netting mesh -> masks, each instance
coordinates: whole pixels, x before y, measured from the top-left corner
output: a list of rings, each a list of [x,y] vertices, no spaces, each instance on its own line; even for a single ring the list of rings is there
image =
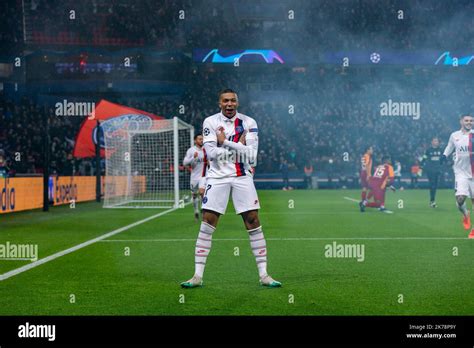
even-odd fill
[[[187,150],[192,145],[193,127],[177,119],[159,120],[149,123],[145,129],[137,129],[129,130],[125,128],[112,131],[104,130],[106,165],[104,200],[104,207],[111,208],[170,208],[185,204],[190,200],[190,174],[187,168],[183,167],[182,162]],[[175,172],[176,159],[178,171]]]

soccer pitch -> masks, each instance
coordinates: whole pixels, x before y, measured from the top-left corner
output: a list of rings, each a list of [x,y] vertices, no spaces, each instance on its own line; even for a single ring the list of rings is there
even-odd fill
[[[231,202],[213,237],[213,246],[208,260],[202,288],[181,289],[179,283],[192,277],[194,269],[194,248],[199,226],[194,220],[191,206],[175,210],[0,281],[0,315],[474,315],[472,292],[474,288],[474,241],[467,238],[468,232],[462,228],[460,215],[456,208],[452,189],[438,191],[438,208],[433,209],[428,206],[428,192],[424,190],[387,192],[386,205],[394,214],[387,214],[370,209],[360,214],[357,203],[346,198],[358,199],[361,193],[352,190],[276,191],[259,190],[261,206],[260,217],[267,242],[269,274],[284,284],[282,288],[269,289],[259,286],[256,265],[241,218],[235,214]],[[103,209],[99,203],[83,203],[72,209],[68,206],[55,207],[48,213],[37,211],[4,215],[0,219],[0,243],[38,244],[39,260],[161,212],[149,209]],[[358,257],[327,257],[335,244],[340,245],[356,244],[364,253]],[[0,273],[4,274],[32,262],[0,260]]]

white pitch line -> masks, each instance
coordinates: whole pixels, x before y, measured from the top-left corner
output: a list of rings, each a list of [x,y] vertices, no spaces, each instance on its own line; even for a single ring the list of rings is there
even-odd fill
[[[347,200],[355,202],[359,202],[359,200],[355,199],[345,196],[343,198]]]
[[[16,269],[10,271],[0,275],[0,281],[2,281],[19,274],[41,265],[48,262],[78,250],[107,238],[132,228],[175,210],[179,208],[174,208],[167,210],[136,222],[112,231],[100,236],[67,249],[48,256]]]
[[[336,238],[328,237],[304,237],[298,238],[295,237],[291,238],[266,238],[266,240],[271,241],[308,241],[331,240],[463,240],[469,238],[463,237],[334,237]],[[195,239],[122,239],[110,239],[102,240],[99,242],[182,242],[191,241],[195,242],[197,240]],[[248,241],[248,238],[213,238],[213,241]]]

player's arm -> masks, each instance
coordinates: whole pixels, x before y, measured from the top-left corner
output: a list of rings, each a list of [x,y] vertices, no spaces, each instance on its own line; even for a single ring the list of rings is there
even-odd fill
[[[392,166],[390,165],[388,169],[389,169],[389,172],[387,178],[387,183],[389,187],[392,191],[394,191],[396,190],[394,186],[393,185],[395,177],[394,171]]]
[[[213,128],[211,123],[206,119],[203,124],[203,137],[204,147],[208,160],[213,160],[217,159],[220,155],[226,155],[229,151],[222,147],[218,146],[218,142],[216,130]]]
[[[250,164],[254,163],[256,160],[258,152],[258,130],[257,125],[254,121],[250,126],[248,131],[242,136],[245,137],[245,144],[241,142],[234,142],[224,139],[223,146],[234,150],[241,154],[246,154]]]
[[[420,164],[420,168],[422,168],[422,170],[425,165],[426,161],[428,158],[428,149],[427,149],[424,154],[422,158],[421,159]]]
[[[191,165],[194,161],[194,156],[193,149],[191,148],[189,149],[188,149],[185,156],[183,160],[183,164],[184,166]]]
[[[367,179],[371,177],[372,169],[372,160],[371,157],[369,161],[368,159],[368,163],[366,167]]]
[[[453,138],[452,134],[449,139],[448,143],[444,151],[440,161],[443,164],[452,153],[454,151],[455,147],[453,139]]]

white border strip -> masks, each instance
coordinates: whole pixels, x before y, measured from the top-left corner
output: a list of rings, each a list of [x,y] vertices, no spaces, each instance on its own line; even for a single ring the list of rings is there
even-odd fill
[[[48,256],[21,267],[5,273],[0,275],[0,281],[2,281],[48,262],[83,248],[107,238],[127,230],[154,219],[173,211],[179,208],[172,208],[136,222],[112,231],[98,237],[82,243],[75,246],[67,249]]]
[[[468,240],[468,237],[294,237],[292,238],[266,238],[267,241],[303,241],[346,240]],[[184,242],[191,241],[195,242],[197,238],[189,239],[184,238],[182,239],[114,239],[102,240],[99,242]],[[212,241],[248,241],[248,238],[213,238]]]

